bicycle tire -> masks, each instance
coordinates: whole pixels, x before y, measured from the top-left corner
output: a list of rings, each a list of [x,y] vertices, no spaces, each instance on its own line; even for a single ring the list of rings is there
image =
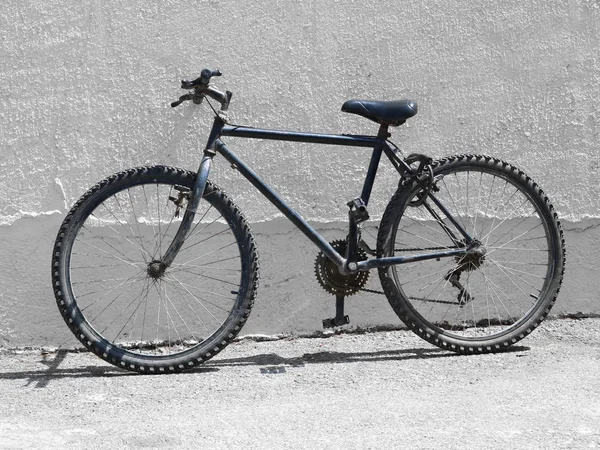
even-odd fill
[[[387,267],[379,269],[381,284],[390,304],[400,319],[419,336],[438,347],[465,354],[502,351],[531,333],[547,315],[555,302],[561,285],[565,267],[565,250],[562,229],[556,213],[548,198],[534,181],[512,165],[492,157],[477,155],[458,155],[435,161],[432,166],[435,182],[434,195],[472,236],[484,243],[486,254],[482,257],[449,257]],[[441,221],[455,237],[460,235],[458,230],[431,200],[419,206],[418,196],[422,189],[415,181],[401,184],[389,203],[381,220],[377,245],[378,257],[447,250],[464,245],[452,239],[442,226]],[[439,217],[434,217],[428,207]]]
[[[159,373],[178,372],[195,366],[211,358],[228,345],[240,331],[252,309],[258,284],[259,262],[253,235],[242,213],[220,188],[208,181],[191,230],[173,263],[160,277],[152,276],[148,266],[163,254],[178,228],[178,223],[184,211],[187,192],[193,188],[197,173],[165,166],[152,166],[131,169],[113,175],[95,185],[77,201],[65,218],[55,242],[52,261],[52,274],[55,297],[62,316],[73,333],[85,347],[106,361],[121,368],[141,373]]]

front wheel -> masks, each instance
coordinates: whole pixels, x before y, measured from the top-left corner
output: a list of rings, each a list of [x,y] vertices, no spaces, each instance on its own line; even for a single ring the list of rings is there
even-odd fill
[[[555,301],[563,278],[565,256],[563,235],[556,213],[543,191],[521,171],[502,161],[486,156],[462,155],[437,161],[432,165],[435,182],[432,193],[460,226],[455,226],[430,197],[423,203],[419,201],[422,190],[415,182],[400,186],[388,205],[381,222],[377,245],[379,257],[397,256],[447,251],[468,246],[467,241],[458,228],[464,229],[476,243],[476,250],[467,254],[387,267],[379,270],[382,287],[393,309],[405,324],[421,337],[440,347],[461,353],[492,352],[503,350],[528,335],[546,317]]]
[[[118,173],[95,185],[74,205],[61,226],[54,246],[52,268],[54,291],[61,314],[74,334],[86,347],[105,360],[122,368],[143,373],[174,372],[189,368],[214,356],[236,336],[245,322],[253,305],[258,282],[258,259],[252,234],[241,212],[217,186],[208,182],[187,238],[171,266],[165,269],[159,263],[179,227],[196,177],[195,173],[164,166],[134,168]]]

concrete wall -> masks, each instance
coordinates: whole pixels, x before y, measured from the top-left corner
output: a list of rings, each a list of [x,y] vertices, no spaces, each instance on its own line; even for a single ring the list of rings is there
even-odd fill
[[[347,0],[239,2],[228,0],[142,2],[137,0],[75,2],[46,0],[3,4],[0,13],[0,243],[0,345],[75,344],[55,307],[49,279],[50,250],[58,227],[67,209],[91,184],[116,171],[143,164],[163,163],[195,169],[211,118],[208,110],[187,104],[173,111],[168,104],[180,95],[179,78],[196,76],[203,67],[220,68],[225,75],[216,84],[234,92],[231,110],[234,122],[256,126],[340,133],[373,133],[376,129],[368,120],[338,112],[341,104],[348,98],[390,99],[408,97],[419,101],[419,114],[393,134],[406,153],[421,152],[434,156],[470,152],[494,154],[523,168],[546,189],[565,223],[569,251],[566,282],[555,312],[600,312],[597,291],[600,198],[597,193],[600,169],[599,136],[600,60],[599,56],[600,3],[590,0],[473,2],[420,0],[368,2]],[[320,328],[320,320],[334,310],[332,302],[313,280],[312,265],[316,250],[278,218],[278,212],[255,193],[243,179],[221,162],[213,176],[239,204],[256,229],[263,262],[263,282],[257,306],[245,332],[307,331]],[[356,196],[369,154],[362,150],[231,140],[232,146],[300,212],[333,239],[344,235],[340,221],[346,219],[345,201]],[[382,296],[353,297],[349,312],[356,325],[398,323]],[[371,210],[378,219],[397,181],[393,169],[385,168],[376,183]]]

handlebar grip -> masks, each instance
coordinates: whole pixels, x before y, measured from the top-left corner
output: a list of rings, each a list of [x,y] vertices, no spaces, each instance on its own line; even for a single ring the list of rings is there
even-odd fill
[[[201,73],[200,77],[192,81],[182,80],[181,89],[191,89],[200,86],[207,86],[209,83],[211,77],[216,76],[220,76],[223,74],[218,70],[203,69]]]
[[[208,84],[209,81],[212,76],[220,76],[223,74],[218,70],[203,69],[201,73],[200,79],[202,84]]]

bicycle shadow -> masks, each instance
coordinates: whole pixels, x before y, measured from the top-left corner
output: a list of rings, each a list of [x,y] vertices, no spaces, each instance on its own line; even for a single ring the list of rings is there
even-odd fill
[[[46,388],[51,381],[66,378],[76,379],[80,378],[115,377],[135,376],[139,374],[106,364],[107,365],[88,365],[77,367],[67,368],[59,367],[64,361],[68,354],[76,352],[65,350],[59,350],[49,355],[42,355],[41,360],[36,362],[46,365],[48,369],[34,370],[36,369],[10,372],[0,372],[0,380],[17,380],[22,379],[27,381],[24,387],[35,384],[34,388]],[[220,370],[217,368],[201,367],[195,372],[214,372]],[[93,355],[90,351],[89,355]]]
[[[182,374],[192,374],[216,372],[225,367],[258,366],[261,373],[284,373],[286,367],[295,368],[302,367],[308,364],[330,364],[393,361],[402,361],[414,359],[426,359],[473,356],[478,355],[461,355],[438,348],[414,348],[368,352],[348,352],[324,351],[304,354],[300,356],[290,357],[284,357],[275,353],[261,354],[245,357],[218,359],[212,360],[203,365],[184,372]],[[0,380],[15,380],[22,379],[27,381],[25,387],[35,383],[35,388],[46,388],[51,381],[65,378],[76,379],[80,378],[113,377],[123,377],[140,375],[111,365],[87,365],[79,367],[65,368],[60,367],[64,360],[71,351],[59,350],[51,356],[42,355],[40,363],[46,365],[48,369],[7,372],[0,372]],[[531,348],[524,346],[513,346],[502,353],[510,353],[527,351]]]
[[[415,359],[429,359],[454,357],[477,356],[475,355],[462,355],[439,348],[414,348],[408,349],[387,350],[371,352],[348,352],[326,351],[305,354],[295,357],[283,357],[275,353],[262,354],[246,357],[220,359],[208,361],[205,366],[215,367],[262,366],[261,373],[280,373],[286,371],[280,369],[287,367],[301,367],[307,364],[328,364],[394,361],[403,361]],[[525,346],[513,346],[502,353],[521,352],[531,350]]]

